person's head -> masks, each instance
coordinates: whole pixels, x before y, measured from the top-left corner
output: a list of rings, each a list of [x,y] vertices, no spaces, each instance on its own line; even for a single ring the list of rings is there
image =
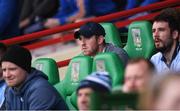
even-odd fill
[[[164,110],[180,110],[180,77],[180,73],[174,73],[170,72],[172,73],[166,73],[168,74],[155,77],[152,82],[147,88],[147,92],[142,95],[141,96],[141,101],[140,108],[143,109],[147,109]]]
[[[79,30],[74,33],[74,36],[75,38],[80,40],[81,49],[84,55],[93,56],[97,54],[98,52],[102,52],[105,44],[105,40],[104,39],[105,35],[105,31],[103,27],[99,24],[94,22],[87,22],[87,23],[81,26]]]
[[[139,92],[143,91],[143,90],[148,82],[151,78],[153,74],[155,69],[153,64],[148,60],[143,58],[135,58],[137,59],[133,59],[129,60],[125,69],[125,76],[123,88],[123,92]]]
[[[163,53],[164,52],[169,52],[173,46],[177,43],[179,36],[180,32],[179,31],[179,20],[177,18],[177,14],[175,10],[176,9],[169,8],[168,9],[164,9],[161,13],[154,18],[153,23],[152,29],[154,41],[155,41],[155,45],[157,50]]]
[[[0,61],[2,57],[3,56],[7,49],[7,46],[4,44],[0,42]],[[0,80],[2,80],[2,70],[0,66]]]
[[[1,64],[3,73],[3,77],[5,80],[8,86],[13,87],[17,87],[21,85],[25,80],[28,74],[29,72],[30,74],[31,68],[31,63],[32,57],[30,51],[20,46],[16,45],[9,47],[5,54],[3,56],[1,60]]]
[[[90,103],[90,96],[93,92],[102,93],[109,93],[111,90],[111,79],[108,73],[106,72],[95,72],[93,73],[85,78],[85,79],[80,82],[80,84],[77,89],[77,99],[78,109],[81,110],[88,110],[90,106],[89,107]]]

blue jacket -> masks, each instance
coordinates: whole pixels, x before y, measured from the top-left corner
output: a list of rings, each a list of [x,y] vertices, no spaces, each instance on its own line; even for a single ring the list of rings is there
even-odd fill
[[[96,16],[100,16],[111,13],[116,12],[117,10],[116,4],[111,0],[84,0],[85,12],[86,12],[85,17]],[[55,14],[54,18],[60,19],[59,20],[59,21],[61,24],[62,25],[66,23],[67,23],[67,21],[69,17],[74,15],[78,13],[79,9],[77,5],[77,0],[59,0],[61,6],[60,7],[58,10],[57,14]]]
[[[18,4],[18,0],[0,0],[0,11],[1,9],[0,16],[0,40],[7,39],[11,37],[16,36],[19,34],[19,27],[18,29],[19,21],[19,13]]]
[[[0,80],[0,109],[1,111],[4,107],[4,104],[5,96],[4,96],[7,85],[4,80]]]
[[[37,69],[32,69],[31,73],[28,76],[25,81],[22,85],[20,89],[18,90],[14,88],[8,88],[6,94],[6,106],[7,110],[66,110],[68,109],[66,104],[62,98],[53,86],[50,85],[47,80],[47,76],[40,71],[36,70]]]
[[[139,6],[146,6],[153,3],[160,1],[158,0],[143,0],[143,2],[139,4],[139,0],[127,0],[127,4],[125,9],[127,10],[130,9],[135,8]]]
[[[117,6],[113,0],[85,0],[86,14],[86,16],[101,16],[112,13],[119,11],[117,9]]]
[[[62,26],[64,24],[67,23],[68,18],[71,16],[72,16],[77,13],[79,9],[78,9],[76,0],[59,0],[59,2],[61,6],[59,7],[58,11],[54,16],[54,18],[58,18],[60,23],[61,23]]]

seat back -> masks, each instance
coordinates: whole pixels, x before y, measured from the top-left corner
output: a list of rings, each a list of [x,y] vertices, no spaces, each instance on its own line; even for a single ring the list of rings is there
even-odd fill
[[[77,95],[75,91],[74,93],[71,94],[73,95],[66,97],[66,102],[70,110],[78,110],[77,101]]]
[[[123,83],[124,75],[124,66],[122,60],[121,61],[117,54],[110,52],[106,52],[108,53],[103,53],[99,54],[94,57],[93,67],[93,71],[105,71],[109,72],[110,75],[112,79],[112,86],[115,87],[121,85]]]
[[[126,46],[124,48],[128,54],[130,58],[143,57],[149,59],[153,54],[155,50],[155,47],[152,35],[152,24],[150,22],[146,21],[137,21],[132,23],[131,23],[128,30],[128,38]]]
[[[40,58],[36,59],[33,63],[32,66],[37,69],[40,70],[45,73],[48,77],[48,81],[53,85],[59,82],[60,81],[58,67],[55,60],[54,60],[50,58]]]
[[[71,101],[77,101],[75,100],[70,100],[73,98],[69,97],[74,93],[75,93],[78,86],[81,80],[82,80],[88,75],[92,72],[92,65],[93,59],[91,57],[87,56],[79,56],[72,58],[68,66],[68,68],[66,72],[65,78],[59,83],[54,86],[66,101],[66,103],[68,103],[69,108],[73,110],[77,106],[73,107],[74,104],[71,103]],[[76,99],[76,97],[72,97],[75,99]]]
[[[117,46],[122,47],[123,45],[120,38],[120,35],[117,28],[114,24],[110,23],[101,23],[102,26],[105,30],[106,36],[105,34],[105,39],[106,43],[112,43],[112,44]]]
[[[62,87],[58,87],[59,82],[57,85],[54,86],[58,89],[61,89],[58,91],[64,90],[65,95],[70,95],[75,91],[81,80],[85,78],[86,76],[92,72],[92,63],[93,59],[91,57],[87,56],[79,56],[72,58],[69,64],[66,72],[65,77],[65,78],[59,83],[64,85]]]
[[[138,100],[138,94],[134,93],[128,93],[116,92],[118,93],[104,94],[100,94],[96,93],[92,94],[90,104],[90,109],[93,110],[137,110]]]

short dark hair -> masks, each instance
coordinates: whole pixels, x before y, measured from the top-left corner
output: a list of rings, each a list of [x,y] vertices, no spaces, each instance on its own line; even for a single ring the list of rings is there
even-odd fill
[[[175,9],[171,8],[167,8],[167,9],[162,10],[159,15],[158,15],[154,18],[153,22],[158,21],[163,21],[168,22],[171,32],[172,31],[178,30],[176,31],[180,32],[179,29],[179,22],[177,12]]]

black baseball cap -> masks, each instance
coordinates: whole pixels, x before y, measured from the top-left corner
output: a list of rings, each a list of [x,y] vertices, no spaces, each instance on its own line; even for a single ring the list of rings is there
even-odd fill
[[[94,35],[100,36],[101,35],[105,36],[105,31],[103,27],[99,24],[94,22],[88,22],[86,23],[80,27],[79,31],[76,31],[74,34],[74,38],[76,39],[80,38],[80,35],[84,36],[85,38],[89,38]]]

